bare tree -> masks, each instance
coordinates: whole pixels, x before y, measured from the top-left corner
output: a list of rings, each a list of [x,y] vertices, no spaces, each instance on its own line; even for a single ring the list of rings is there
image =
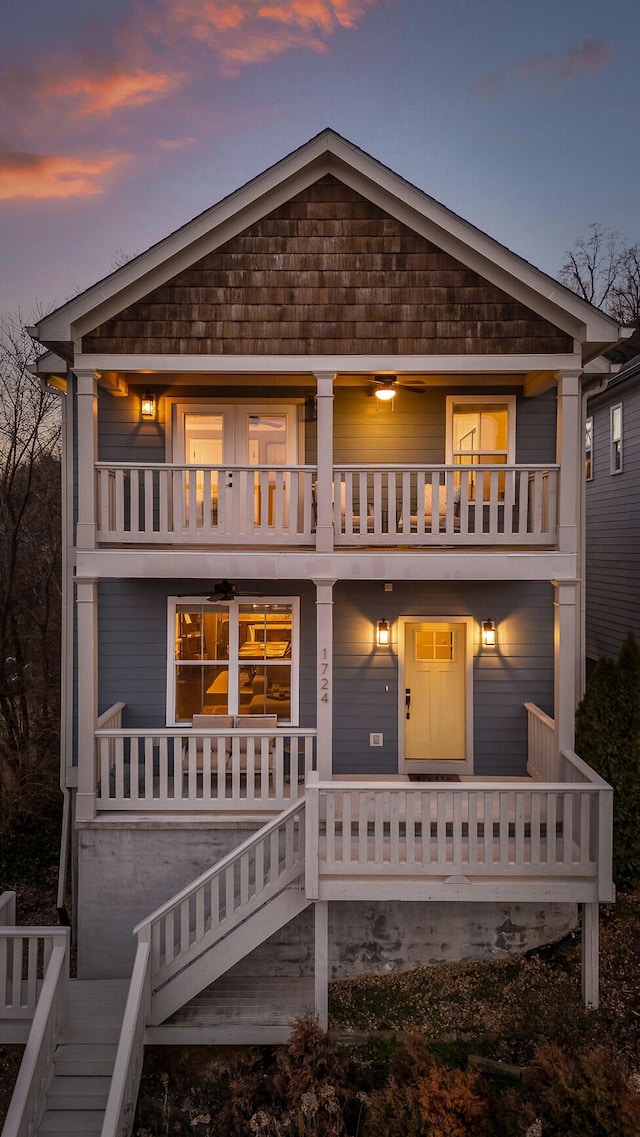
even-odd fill
[[[558,274],[560,281],[595,306],[602,309],[621,323],[637,324],[640,319],[640,248],[638,244],[626,246],[619,232],[595,222],[590,225],[588,234],[577,237],[573,247],[565,253],[566,259]]]
[[[35,349],[18,316],[0,321],[0,810],[6,824],[21,813],[37,813],[41,802],[52,796],[51,763],[57,753],[60,615],[60,418],[58,402],[27,369],[35,357]]]

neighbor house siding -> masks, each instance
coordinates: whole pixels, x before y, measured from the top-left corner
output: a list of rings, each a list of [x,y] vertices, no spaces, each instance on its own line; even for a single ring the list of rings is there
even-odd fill
[[[606,395],[589,403],[589,412],[593,418],[593,477],[586,484],[587,521],[586,544],[587,611],[586,616],[586,649],[588,658],[594,660],[605,654],[616,657],[629,631],[640,641],[640,576],[637,568],[640,563],[640,380],[637,378],[613,387]],[[623,408],[623,467],[619,473],[610,473],[610,407],[620,403]]]

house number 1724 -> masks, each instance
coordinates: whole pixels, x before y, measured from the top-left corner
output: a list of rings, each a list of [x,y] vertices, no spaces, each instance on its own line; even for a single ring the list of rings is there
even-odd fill
[[[329,692],[330,686],[329,669],[330,665],[327,656],[327,649],[324,648],[319,662],[320,682],[320,702],[329,703]]]

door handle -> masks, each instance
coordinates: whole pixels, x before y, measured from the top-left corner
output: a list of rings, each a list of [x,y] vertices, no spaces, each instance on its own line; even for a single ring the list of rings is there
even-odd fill
[[[406,719],[410,719],[411,697],[411,689],[407,688],[405,691],[405,711]]]

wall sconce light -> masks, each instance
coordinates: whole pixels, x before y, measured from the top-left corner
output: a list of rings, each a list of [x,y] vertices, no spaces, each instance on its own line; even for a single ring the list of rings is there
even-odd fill
[[[492,647],[496,646],[496,626],[495,621],[488,619],[482,622],[482,645],[486,647]]]
[[[390,643],[390,627],[389,622],[385,619],[377,620],[376,631],[376,641],[378,646],[388,646]]]
[[[140,407],[140,415],[143,420],[155,420],[156,416],[156,396],[147,389],[142,396]]]

